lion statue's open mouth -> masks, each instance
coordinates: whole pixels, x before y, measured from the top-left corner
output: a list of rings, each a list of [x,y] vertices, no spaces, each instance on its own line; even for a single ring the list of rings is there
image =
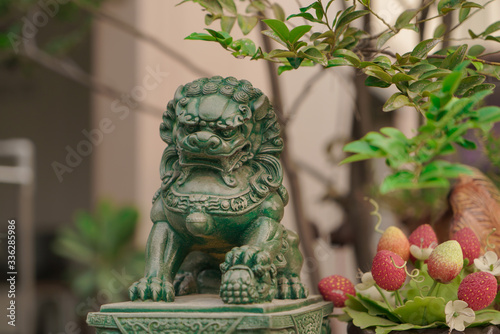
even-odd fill
[[[297,235],[280,224],[288,196],[282,184],[283,173],[279,157],[283,144],[275,113],[267,97],[245,80],[217,77],[200,79],[178,88],[173,99],[169,102],[160,127],[161,138],[167,143],[160,165],[161,187],[153,199],[151,218],[154,224],[148,239],[145,276],[130,287],[130,299],[174,301],[174,294],[202,291],[204,272],[216,272],[220,279],[220,296],[225,303],[243,304],[270,301],[275,298],[289,299],[306,298],[307,290],[300,281],[299,274],[302,262]]]

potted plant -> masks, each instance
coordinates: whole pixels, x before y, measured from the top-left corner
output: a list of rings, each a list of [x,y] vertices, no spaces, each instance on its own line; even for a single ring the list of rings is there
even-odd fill
[[[388,333],[392,331],[427,330],[435,329],[440,333],[443,327],[463,332],[466,328],[481,327],[500,324],[500,312],[496,310],[498,284],[497,277],[500,273],[500,262],[495,252],[488,250],[481,256],[480,241],[472,230],[467,227],[456,232],[451,240],[438,244],[436,234],[430,225],[426,224],[420,226],[407,238],[401,230],[392,226],[384,231],[380,239],[370,272],[361,274],[361,283],[354,285],[344,277],[336,275],[322,279],[319,284],[319,288],[325,299],[332,300],[337,307],[342,308],[343,314],[337,315],[341,320],[350,322],[348,333],[373,332],[379,334]],[[413,265],[413,270],[408,272]]]

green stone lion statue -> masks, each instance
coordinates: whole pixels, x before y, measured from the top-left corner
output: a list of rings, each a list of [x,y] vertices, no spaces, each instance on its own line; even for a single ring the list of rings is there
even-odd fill
[[[283,145],[276,115],[267,97],[247,81],[217,76],[196,80],[178,88],[173,99],[169,102],[160,127],[161,139],[167,143],[161,161],[160,172],[162,183],[154,197],[151,218],[154,224],[147,243],[145,276],[129,288],[130,300],[174,301],[175,295],[186,293],[187,289],[181,289],[197,280],[180,267],[188,255],[196,254],[201,260],[189,269],[197,273],[208,265],[216,266],[220,276],[220,295],[224,303],[243,304],[267,302],[276,299],[293,299],[306,298],[308,293],[299,276],[303,259],[298,247],[299,241],[297,234],[287,229],[280,223],[289,195],[282,184],[283,172],[279,158]]]

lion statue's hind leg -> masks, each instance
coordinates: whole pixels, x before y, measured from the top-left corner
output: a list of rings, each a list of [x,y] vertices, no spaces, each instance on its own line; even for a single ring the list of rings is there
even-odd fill
[[[308,295],[308,290],[300,279],[300,271],[302,266],[303,260],[302,254],[300,253],[299,246],[299,240],[298,235],[294,232],[286,229],[286,235],[287,249],[284,254],[286,261],[286,266],[278,270],[277,279],[277,294],[276,298],[281,299],[297,299],[306,298]]]

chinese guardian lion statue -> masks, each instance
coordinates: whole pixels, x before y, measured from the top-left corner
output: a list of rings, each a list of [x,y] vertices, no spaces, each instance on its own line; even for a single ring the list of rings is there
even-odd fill
[[[196,251],[208,256],[221,268],[220,295],[224,303],[235,304],[261,303],[278,299],[298,299],[307,297],[307,290],[301,282],[299,275],[303,259],[298,247],[298,236],[280,224],[289,195],[282,184],[283,173],[279,158],[283,144],[276,115],[267,97],[247,81],[215,76],[194,81],[178,88],[173,99],[169,102],[160,127],[160,136],[167,144],[162,157],[160,169],[162,184],[153,199],[151,218],[154,223],[147,244],[145,277],[132,285],[129,290],[131,300],[173,301],[177,290],[176,274],[187,255]]]

